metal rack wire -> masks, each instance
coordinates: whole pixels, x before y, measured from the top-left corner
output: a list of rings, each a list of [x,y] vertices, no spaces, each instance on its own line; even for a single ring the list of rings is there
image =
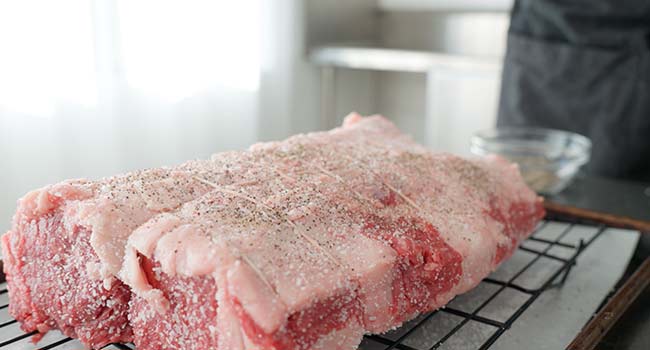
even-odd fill
[[[480,283],[498,286],[486,299],[472,310],[463,310],[449,305],[420,317],[413,323],[406,325],[406,329],[399,329],[386,335],[367,335],[361,349],[384,350],[400,349],[405,350],[431,350],[438,349],[456,335],[471,322],[479,323],[493,329],[491,335],[476,348],[481,350],[488,349],[497,341],[545,290],[561,286],[567,279],[572,267],[576,264],[576,260],[585,249],[602,234],[606,227],[603,225],[595,226],[593,233],[587,238],[581,238],[575,243],[568,243],[563,241],[573,230],[578,221],[569,222],[555,239],[541,238],[539,234],[548,225],[549,221],[543,222],[526,242],[518,250],[534,255],[531,260],[516,271],[508,279],[486,278]],[[441,335],[437,335],[438,339],[428,339],[431,345],[427,344],[426,347],[409,345],[409,340],[413,338],[415,333],[434,317],[442,312],[453,315],[461,319],[449,331]],[[505,321],[480,315],[485,308],[507,290],[514,290],[527,296],[523,303],[509,314]],[[552,260],[560,263],[537,288],[529,288],[516,283],[517,279],[536,265],[543,258]],[[550,253],[557,247],[571,251],[566,258]],[[544,247],[540,249],[530,247],[526,244],[532,242]],[[396,337],[391,337],[391,333],[400,335]]]
[[[479,325],[489,330],[489,336],[476,348],[481,350],[490,348],[536,300],[545,291],[562,285],[567,278],[578,257],[586,249],[606,230],[604,225],[592,226],[589,234],[569,239],[577,225],[583,223],[574,219],[567,222],[564,218],[561,224],[557,221],[543,221],[533,234],[518,250],[531,257],[526,263],[509,273],[506,277],[492,276],[484,279],[479,286],[488,287],[487,297],[471,309],[457,307],[453,301],[443,308],[421,316],[394,331],[381,335],[367,335],[359,350],[430,350],[439,349],[472,325]],[[0,349],[29,348],[27,344],[34,333],[21,333],[18,323],[10,318],[7,312],[8,302],[6,284],[0,285]],[[512,291],[525,296],[519,306],[504,316],[496,317],[485,316],[484,312],[499,298]],[[41,350],[50,350],[79,349],[79,343],[56,332],[49,332],[39,344]],[[545,278],[534,288],[518,282],[525,273],[536,268],[542,260],[555,262],[553,270],[545,272]],[[428,327],[439,315],[447,315],[455,318],[452,326],[443,333],[427,331]],[[104,349],[134,350],[134,345],[112,344]],[[547,228],[552,225],[562,228],[549,237]],[[413,340],[418,337],[425,337],[425,342]],[[563,254],[556,254],[557,249],[563,250]],[[435,325],[435,329],[445,328]],[[555,219],[547,216],[547,220]]]

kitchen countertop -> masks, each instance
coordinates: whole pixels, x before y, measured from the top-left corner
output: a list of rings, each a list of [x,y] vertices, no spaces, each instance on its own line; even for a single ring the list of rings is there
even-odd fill
[[[626,182],[593,177],[579,176],[569,188],[557,195],[548,197],[548,200],[577,207],[626,216],[641,220],[650,221],[650,184]],[[602,350],[621,350],[625,349],[636,350],[645,350],[650,349],[650,286],[640,296],[605,337],[597,349]],[[650,233],[642,235],[626,275],[630,275],[646,257],[650,256]]]
[[[626,182],[594,177],[578,176],[574,182],[565,190],[557,195],[548,197],[549,200],[582,208],[631,217],[637,219],[650,221],[650,184],[646,184],[630,182]]]

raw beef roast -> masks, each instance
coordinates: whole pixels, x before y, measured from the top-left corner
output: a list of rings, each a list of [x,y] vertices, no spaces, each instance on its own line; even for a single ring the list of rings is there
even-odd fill
[[[127,342],[133,339],[127,316],[131,292],[116,276],[121,268],[126,241],[133,230],[158,213],[169,211],[208,192],[212,187],[198,180],[204,178],[219,183],[235,183],[238,177],[229,175],[229,169],[235,168],[242,156],[237,151],[218,154],[211,161],[191,161],[177,167],[145,170],[98,181],[73,180],[46,187],[29,193],[20,200],[11,230],[2,237],[4,268],[9,285],[10,313],[21,322],[24,331],[29,332],[36,330],[43,333],[52,328],[59,329],[68,336],[77,338],[94,347],[100,347],[111,342]]]
[[[191,162],[175,168],[150,170],[96,182],[70,181],[28,194],[20,202],[12,229],[2,240],[13,316],[22,321],[25,330],[58,328],[95,347],[111,342],[134,340],[139,350],[178,349],[274,349],[278,350],[355,349],[364,333],[387,331],[420,313],[438,308],[458,294],[471,289],[500,264],[533,229],[543,214],[541,199],[525,186],[515,166],[498,157],[466,159],[447,154],[435,154],[412,142],[383,117],[362,117],[352,114],[342,127],[328,132],[294,136],[286,141],[253,145],[248,151],[217,154],[211,160]]]

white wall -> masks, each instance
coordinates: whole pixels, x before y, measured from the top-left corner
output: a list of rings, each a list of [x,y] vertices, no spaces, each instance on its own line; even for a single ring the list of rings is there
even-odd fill
[[[398,112],[403,109],[409,111],[409,130],[415,130],[414,136],[434,149],[463,154],[469,154],[469,140],[476,131],[494,126],[496,117],[501,70],[498,65],[492,68],[478,67],[468,67],[460,69],[438,68],[416,78],[407,78],[412,74],[400,73],[381,74],[392,78],[381,85],[381,96],[413,96],[409,102],[400,101],[384,103],[382,110],[396,111],[398,119],[404,117]],[[384,11],[380,17],[381,43],[385,47],[439,52],[497,60],[504,55],[509,17],[506,12],[403,11]],[[389,9],[397,2],[382,1]]]
[[[450,152],[462,155],[469,155],[470,140],[476,132],[491,128],[495,125],[498,103],[500,80],[500,69],[482,70],[463,70],[439,69],[429,73],[427,77],[428,81],[426,125],[427,143],[432,149]]]
[[[426,123],[427,91],[427,86],[426,75],[421,73],[381,72],[377,73],[379,82],[378,87],[377,111],[390,117],[397,125],[401,130],[413,136],[418,142],[425,143],[427,135],[425,127]]]
[[[259,139],[264,140],[280,139],[295,133],[326,129],[337,125],[344,115],[352,111],[368,114],[377,112],[375,103],[376,83],[373,72],[363,71],[337,70],[334,75],[335,93],[333,106],[325,106],[331,115],[325,116],[320,115],[322,86],[321,68],[314,65],[306,59],[309,46],[319,43],[345,41],[375,41],[379,34],[376,12],[376,0],[359,0],[355,1],[337,0],[326,1],[316,0],[292,0],[269,3],[265,10],[271,19],[265,26],[263,42],[270,46],[264,51],[272,54],[264,61],[260,94],[260,114]]]

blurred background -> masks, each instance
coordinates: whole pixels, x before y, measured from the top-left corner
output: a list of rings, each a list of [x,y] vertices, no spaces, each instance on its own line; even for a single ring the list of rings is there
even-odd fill
[[[438,149],[468,153],[470,134],[495,123],[501,59],[504,52],[510,2],[501,0],[481,1],[334,0],[152,1],[68,0],[52,1],[0,1],[0,193],[0,230],[8,229],[16,199],[31,189],[68,178],[97,178],[139,168],[175,164],[191,158],[204,158],[217,151],[243,148],[257,141],[283,138],[291,134],[335,127],[350,110],[364,114],[383,113],[419,141]]]

